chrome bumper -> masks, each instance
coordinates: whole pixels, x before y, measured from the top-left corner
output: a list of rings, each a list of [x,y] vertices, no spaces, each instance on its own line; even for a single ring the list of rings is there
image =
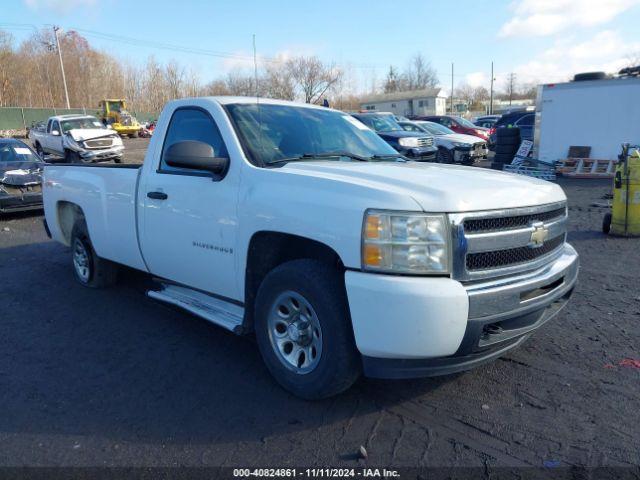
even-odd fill
[[[86,150],[79,152],[80,157],[84,159],[93,160],[97,161],[102,159],[107,160],[105,159],[117,158],[122,156],[124,151],[124,146],[119,146],[110,148],[106,149]]]
[[[579,265],[578,255],[571,245],[565,244],[559,257],[551,263],[531,272],[512,277],[468,285],[467,290],[469,298],[469,319],[498,320],[524,314],[545,307],[564,295],[573,288],[577,280]]]

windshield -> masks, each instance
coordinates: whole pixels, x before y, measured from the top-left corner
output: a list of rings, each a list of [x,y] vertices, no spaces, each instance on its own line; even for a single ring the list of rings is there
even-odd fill
[[[4,144],[0,144],[0,164],[6,162],[41,162],[40,158],[26,145],[21,143],[6,143]]]
[[[78,118],[60,121],[63,134],[69,131],[73,129],[87,129],[102,128],[103,124],[94,117],[81,117],[83,118]]]
[[[434,135],[443,135],[455,133],[453,131],[446,127],[442,125],[438,124],[434,122],[429,122],[423,121],[421,122],[417,122],[421,127],[425,129],[430,133]]]
[[[236,126],[250,157],[256,162],[264,164],[272,164],[287,159],[293,160],[300,159],[304,156],[323,155],[339,152],[369,159],[375,156],[398,156],[397,152],[371,130],[351,116],[333,110],[269,104],[229,104],[227,109]],[[332,158],[340,159],[341,155]]]
[[[367,114],[365,115],[357,115],[356,118],[367,125],[369,127],[377,132],[403,131],[403,129],[397,122],[392,115],[373,115]]]
[[[469,128],[476,128],[478,127],[466,119],[461,117],[455,117],[456,121],[463,126]]]

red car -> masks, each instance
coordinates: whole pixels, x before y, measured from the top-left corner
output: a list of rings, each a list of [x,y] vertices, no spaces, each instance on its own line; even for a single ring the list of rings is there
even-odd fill
[[[438,123],[452,130],[457,133],[475,136],[487,141],[489,138],[489,129],[477,126],[470,122],[470,121],[458,116],[446,115],[440,116],[425,116],[414,118],[417,120],[424,120]]]

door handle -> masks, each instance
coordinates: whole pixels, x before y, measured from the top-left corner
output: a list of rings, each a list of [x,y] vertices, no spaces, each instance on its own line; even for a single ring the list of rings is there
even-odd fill
[[[152,199],[161,200],[165,200],[169,197],[166,193],[158,191],[152,191],[147,193],[147,197]]]

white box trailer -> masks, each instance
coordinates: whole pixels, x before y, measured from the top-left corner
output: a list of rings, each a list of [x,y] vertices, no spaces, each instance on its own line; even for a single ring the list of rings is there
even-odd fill
[[[534,138],[534,154],[539,160],[550,163],[568,157],[569,146],[591,146],[591,159],[616,159],[621,149],[621,144],[627,142],[634,144],[640,143],[640,78],[634,77],[608,79],[577,81],[562,83],[540,85],[538,89]]]

